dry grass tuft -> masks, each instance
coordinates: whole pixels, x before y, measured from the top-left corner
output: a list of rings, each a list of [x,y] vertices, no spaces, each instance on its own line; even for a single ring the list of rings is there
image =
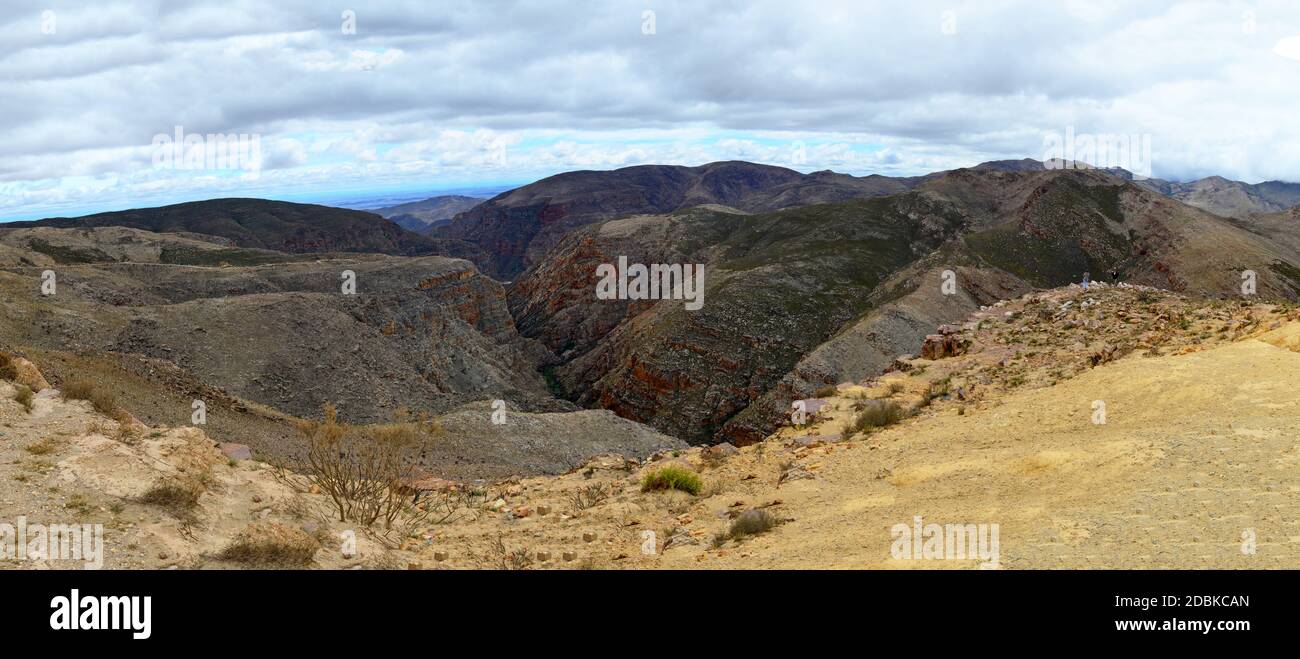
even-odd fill
[[[869,400],[860,402],[861,408],[854,417],[842,427],[842,435],[847,438],[855,434],[878,428],[886,427],[899,422],[907,416],[906,411],[896,402],[889,400]]]
[[[72,379],[65,383],[62,389],[62,396],[67,400],[84,400],[89,401],[95,410],[107,416],[115,417],[119,409],[117,405],[116,396],[113,392],[98,386],[89,380],[81,379]]]
[[[271,522],[253,522],[242,531],[217,555],[221,559],[251,565],[305,565],[311,562],[321,546],[317,539],[302,530]]]
[[[206,489],[202,478],[196,478],[167,477],[157,481],[137,500],[141,503],[157,506],[165,509],[176,517],[184,519],[191,518],[201,496]]]
[[[59,447],[59,442],[52,438],[47,437],[39,441],[28,444],[23,447],[25,451],[33,455],[47,455],[56,451]]]
[[[34,393],[31,388],[25,385],[18,384],[14,396],[14,400],[23,406],[26,412],[30,413],[33,408],[33,397]]]

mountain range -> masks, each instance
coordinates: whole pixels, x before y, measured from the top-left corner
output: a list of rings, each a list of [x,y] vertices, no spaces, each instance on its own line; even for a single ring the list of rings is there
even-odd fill
[[[1260,299],[1300,301],[1300,252],[1295,209],[1281,210],[1298,186],[1276,182],[1253,185],[1209,179],[1186,184],[1140,179],[1122,170],[1056,169],[1023,159],[904,178],[815,173],[735,161],[694,167],[648,166],[558,174],[484,201],[436,199],[384,210],[391,217],[445,214],[458,203],[468,207],[422,236],[374,213],[251,199],[228,199],[0,226],[0,267],[8,293],[0,340],[17,350],[64,351],[141,364],[168,363],[184,378],[290,416],[309,416],[326,401],[360,422],[379,422],[399,408],[443,414],[478,401],[500,399],[521,412],[571,414],[581,407],[606,409],[642,426],[645,438],[669,436],[699,444],[756,442],[784,423],[792,402],[836,383],[873,377],[921,345],[927,335],[1001,299],[1080,281],[1085,273],[1200,297],[1240,297],[1247,270]],[[597,268],[621,257],[633,263],[702,264],[706,273],[701,310],[688,310],[681,300],[602,300],[594,295]],[[33,281],[53,266],[66,293],[43,299]],[[339,278],[346,270],[357,278],[356,296],[339,294]]]
[[[461,195],[441,195],[418,201],[377,209],[375,213],[396,223],[403,228],[420,233],[427,233],[435,228],[449,223],[455,215],[471,209],[484,201],[480,198]]]

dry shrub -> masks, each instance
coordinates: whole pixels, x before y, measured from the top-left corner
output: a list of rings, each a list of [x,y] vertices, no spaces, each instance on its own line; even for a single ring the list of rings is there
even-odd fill
[[[603,483],[595,483],[591,485],[580,487],[570,494],[569,501],[572,511],[576,513],[595,506],[609,498],[614,492],[612,487]]]
[[[114,417],[118,412],[116,397],[114,393],[85,379],[71,379],[63,385],[62,396],[68,400],[84,400],[89,401],[95,410],[107,416]]]
[[[193,516],[193,511],[197,506],[205,487],[202,478],[165,477],[154,482],[148,490],[138,498],[139,502],[164,508],[178,518],[186,519]]]
[[[746,511],[734,520],[727,531],[716,535],[713,540],[712,545],[715,549],[720,547],[728,540],[740,541],[747,537],[767,532],[776,527],[782,521],[765,509],[755,508]]]
[[[46,455],[51,453],[58,449],[59,444],[55,439],[47,437],[37,442],[28,444],[23,447],[25,451],[33,455]]]
[[[442,524],[451,521],[460,511],[481,508],[486,502],[489,493],[484,489],[464,485],[435,492],[417,494],[411,513],[413,522],[420,524]]]
[[[816,388],[813,394],[815,398],[826,398],[835,396],[838,392],[837,386],[832,384],[827,384]]]
[[[13,356],[6,352],[0,352],[0,379],[10,380],[11,381],[16,380],[17,376],[17,370],[12,360]]]
[[[860,402],[861,408],[851,421],[846,423],[842,429],[841,434],[846,438],[858,433],[873,429],[892,425],[906,417],[906,413],[902,407],[894,401],[884,400],[868,400]]]
[[[255,522],[250,524],[235,537],[219,554],[219,558],[248,565],[304,565],[311,562],[320,547],[318,540],[302,530],[271,522]]]
[[[483,557],[470,552],[471,558],[480,564],[486,564],[489,568],[503,571],[528,569],[534,565],[534,555],[526,550],[512,550],[507,547],[501,535],[499,534],[490,542],[487,554]]]
[[[33,392],[31,388],[25,385],[18,384],[14,396],[14,400],[23,406],[26,412],[30,413],[33,408]]]
[[[354,427],[339,421],[336,408],[331,404],[325,404],[322,421],[303,421],[298,426],[308,443],[304,476],[330,498],[341,520],[368,526],[382,520],[386,529],[391,529],[394,522],[413,500],[401,481],[415,474],[408,466],[439,432],[437,425],[427,419],[412,421],[400,412],[396,423],[376,426]]]

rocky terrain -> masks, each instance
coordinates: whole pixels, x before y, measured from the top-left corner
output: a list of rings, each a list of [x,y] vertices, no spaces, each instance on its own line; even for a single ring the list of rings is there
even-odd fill
[[[0,516],[104,524],[107,568],[361,567],[386,569],[851,568],[922,569],[1148,568],[1295,569],[1300,491],[1290,477],[1300,458],[1293,440],[1300,418],[1294,394],[1300,372],[1300,311],[1290,305],[1203,299],[1140,286],[1097,285],[1035,292],[978,309],[914,348],[928,357],[900,356],[882,376],[838,383],[809,403],[810,417],[747,447],[665,448],[647,460],[604,454],[563,475],[472,482],[430,481],[419,501],[453,513],[435,521],[423,516],[393,530],[357,527],[331,519],[327,497],[230,446],[217,447],[200,429],[155,427],[102,416],[87,403],[46,388],[38,368],[23,361],[0,382]],[[998,524],[997,554],[916,560],[897,555],[893,529],[919,516],[928,524]],[[181,508],[156,496],[161,484],[191,476],[203,484],[195,501]],[[901,412],[888,420],[852,423],[885,405]],[[672,470],[693,476],[663,490],[651,486]],[[38,387],[28,410],[13,399],[20,384]],[[57,560],[33,567],[68,567]]]
[[[541,340],[561,361],[549,371],[563,395],[581,405],[603,407],[695,443],[726,441],[741,445],[767,436],[788,410],[788,400],[807,396],[820,386],[872,374],[937,324],[956,321],[977,306],[1034,289],[1079,281],[1085,272],[1100,280],[1113,271],[1125,281],[1209,297],[1240,295],[1243,271],[1255,272],[1256,294],[1268,299],[1300,299],[1300,255],[1292,243],[1181,203],[1102,171],[982,166],[931,177],[905,193],[865,200],[806,206],[769,213],[749,213],[718,206],[609,220],[575,230],[509,287],[510,308],[523,335]],[[706,263],[705,305],[698,311],[686,311],[681,301],[595,300],[596,267],[623,256],[631,263]],[[940,289],[945,270],[954,273],[951,295]]]
[[[120,531],[114,566],[239,567],[233,546],[284,545],[299,566],[546,567],[913,567],[890,556],[888,529],[917,515],[1004,525],[1004,565],[1023,567],[1291,566],[1278,551],[1294,541],[1294,492],[1278,475],[1293,464],[1290,362],[1300,344],[1300,254],[1294,210],[1225,217],[1179,201],[1176,190],[1110,170],[1048,170],[1030,160],[999,162],[909,179],[860,178],[738,163],[567,173],[484,201],[424,238],[372,214],[258,200],[227,200],[0,226],[0,349],[6,362],[0,409],[1,505],[51,516],[69,509]],[[364,523],[366,561],[339,551],[328,498],[307,479],[309,424],[334,407],[352,432],[381,438],[422,418],[437,436],[402,461],[403,524],[380,532]],[[644,264],[701,264],[706,277],[699,309],[676,300],[597,299],[596,267],[621,259]],[[148,492],[178,477],[192,496],[183,515]],[[1261,539],[1254,563],[1238,564],[1231,552],[1247,529]],[[113,396],[115,408],[77,399],[87,380]],[[1199,187],[1225,204],[1237,186]],[[1102,401],[1111,421],[1091,423],[1092,402]],[[1087,271],[1097,283],[1087,292],[1074,285]],[[194,401],[202,403],[208,419],[194,422]],[[1119,491],[1118,503],[1088,497]]]
[[[312,415],[328,400],[359,422],[380,422],[402,408],[442,413],[475,400],[505,399],[515,410],[541,412],[600,407],[692,443],[750,443],[768,435],[786,412],[783,402],[839,380],[870,375],[932,328],[999,298],[1079,280],[1084,272],[1201,296],[1238,295],[1244,271],[1253,272],[1258,296],[1278,300],[1300,297],[1300,256],[1285,214],[1229,220],[1182,203],[1111,170],[1045,170],[1041,162],[1001,161],[907,180],[810,173],[732,162],[694,168],[654,167],[563,174],[501,195],[459,215],[436,240],[415,236],[362,212],[315,215],[317,207],[230,199],[0,229],[0,261],[28,281],[25,293],[35,302],[31,279],[55,262],[63,283],[77,295],[78,314],[17,313],[13,325],[23,342],[46,349],[81,348],[167,361],[236,396],[298,416]],[[621,257],[633,262],[705,264],[704,308],[688,312],[679,301],[596,300],[595,267]],[[466,252],[469,260],[493,273],[517,272],[517,280],[502,286],[463,260],[417,254]],[[342,271],[354,271],[362,282],[357,297],[337,292]],[[329,238],[301,243],[292,238],[307,223]],[[383,230],[361,242],[353,234],[367,224]],[[351,253],[300,253],[342,244]],[[954,275],[952,290],[940,290],[946,272]],[[55,229],[68,222],[96,229]]]
[[[1255,214],[1282,211],[1300,204],[1300,183],[1269,181],[1251,184],[1215,176],[1181,182],[1138,176],[1118,166],[1094,170],[1132,182],[1137,185],[1189,205],[1223,217],[1234,218],[1245,218]],[[1028,159],[1010,161],[994,161],[979,165],[974,169],[993,169],[1010,172],[1043,171],[1046,167],[1044,162]],[[1077,167],[1085,163],[1072,163]]]
[[[0,288],[4,293],[0,332],[5,347],[45,363],[58,380],[88,376],[113,388],[127,407],[149,423],[172,426],[189,420],[194,399],[209,404],[215,438],[247,444],[271,459],[296,460],[295,419],[318,416],[325,403],[336,404],[344,418],[355,423],[382,423],[402,412],[440,414],[496,399],[524,423],[485,434],[459,414],[460,426],[477,434],[424,457],[423,464],[455,476],[476,477],[555,472],[608,449],[647,454],[677,441],[604,412],[578,412],[573,404],[553,397],[538,368],[552,357],[541,344],[518,335],[500,284],[477,273],[469,262],[441,257],[395,257],[367,254],[301,256],[208,243],[187,235],[146,232],[127,228],[57,229],[43,227],[8,230],[0,240],[14,258],[0,272]],[[57,292],[45,296],[40,288],[46,271],[56,274]],[[354,278],[356,294],[344,294],[345,272]]]
[[[922,516],[926,523],[1000,525],[1000,568],[1296,568],[1300,492],[1290,476],[1300,458],[1293,437],[1300,424],[1294,392],[1300,372],[1300,312],[1291,306],[1191,298],[1143,287],[1098,285],[1086,292],[1077,286],[1038,292],[977,310],[952,328],[966,349],[958,356],[901,358],[884,376],[839,384],[819,400],[806,426],[782,428],[761,442],[737,449],[727,445],[664,453],[645,463],[602,458],[565,477],[521,479],[496,502],[499,509],[442,526],[417,544],[422,565],[441,567],[747,569],[798,568],[973,569],[980,559],[910,560],[893,556],[891,528]],[[700,478],[699,491],[644,490],[645,478],[668,467],[682,468]],[[845,423],[881,402],[897,404],[906,417],[893,425],[846,432]],[[1096,423],[1097,400],[1104,402],[1104,423]]]
[[[1277,181],[1268,181],[1256,184],[1249,184],[1215,176],[1184,183],[1170,182],[1155,179],[1139,182],[1144,186],[1190,205],[1225,217],[1244,218],[1257,213],[1275,212],[1284,210],[1300,204],[1300,184]]]

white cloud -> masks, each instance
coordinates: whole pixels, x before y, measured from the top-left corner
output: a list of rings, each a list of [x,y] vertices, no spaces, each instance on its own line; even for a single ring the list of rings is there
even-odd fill
[[[127,206],[223,194],[256,195],[388,185],[429,186],[538,178],[564,169],[616,167],[651,162],[693,164],[739,157],[811,170],[908,175],[1006,157],[1036,157],[1046,132],[1151,134],[1156,177],[1181,178],[1217,174],[1248,180],[1300,179],[1300,127],[1294,121],[1294,79],[1300,72],[1300,8],[1288,0],[1219,3],[973,0],[904,3],[666,0],[655,2],[656,33],[641,34],[643,3],[624,0],[577,5],[561,0],[402,2],[357,8],[356,34],[344,34],[338,10],[306,0],[233,8],[217,1],[112,0],[77,10],[56,10],[56,33],[41,33],[41,3],[7,10],[0,22],[8,50],[0,58],[0,191],[0,218],[91,206]],[[265,167],[256,181],[151,170],[147,149],[151,136],[179,124],[194,132],[249,133],[263,136]]]

